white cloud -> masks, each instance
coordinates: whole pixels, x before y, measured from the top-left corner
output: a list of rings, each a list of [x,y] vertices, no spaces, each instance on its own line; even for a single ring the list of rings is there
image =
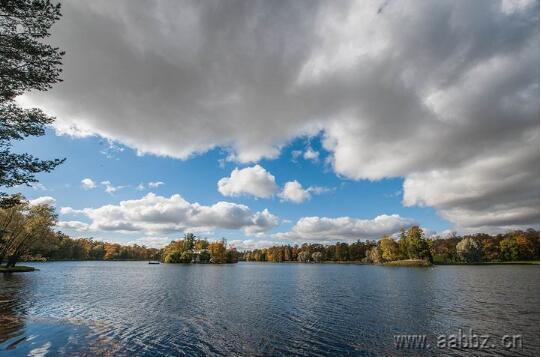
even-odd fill
[[[48,189],[42,184],[38,182],[36,183],[31,183],[30,185],[32,188],[33,189],[37,191],[47,191]]]
[[[127,187],[125,186],[114,186],[110,181],[106,180],[101,182],[101,185],[105,186],[105,192],[111,194],[112,194],[123,188]]]
[[[267,248],[273,246],[284,244],[284,245],[288,243],[283,243],[272,240],[260,240],[248,239],[246,240],[231,240],[227,242],[229,247],[233,247],[240,251],[259,249]]]
[[[64,215],[71,214],[77,214],[81,212],[77,210],[76,210],[71,207],[61,207],[60,212],[60,213]]]
[[[218,185],[218,191],[225,196],[230,196],[251,195],[260,198],[268,198],[277,193],[279,189],[275,181],[275,177],[259,165],[255,165],[255,166],[242,169],[235,168],[231,173],[230,177],[225,177],[219,180]]]
[[[139,183],[141,184],[137,185],[135,189],[138,191],[143,191],[145,189],[145,185],[143,183]]]
[[[77,231],[87,231],[89,228],[89,224],[84,222],[72,220],[73,221],[61,221],[57,222],[56,226],[60,228],[76,230]]]
[[[135,240],[134,240],[123,244],[132,245],[136,244],[142,246],[143,245],[150,248],[162,248],[168,244],[173,240],[169,237],[165,236],[147,236],[145,237],[139,238]]]
[[[298,220],[297,222],[289,232],[274,234],[274,237],[280,240],[313,241],[327,242],[338,241],[353,241],[367,239],[378,239],[385,235],[392,234],[398,232],[401,228],[405,228],[415,224],[415,221],[395,215],[380,215],[371,220],[356,219],[349,217],[328,218],[326,217],[304,217]]]
[[[313,194],[318,195],[335,191],[336,188],[331,188],[319,186],[309,186],[307,190],[308,192]]]
[[[96,184],[92,179],[88,178],[83,178],[85,179],[81,180],[81,187],[86,190],[88,190],[96,188],[97,185]]]
[[[432,186],[433,199],[404,186],[404,195],[409,201],[430,205],[462,227],[487,223],[490,227],[505,227],[511,224],[539,224],[539,2],[518,0],[492,1],[397,1],[275,2],[231,3],[225,6],[171,0],[153,4],[135,0],[117,1],[65,2],[61,26],[54,27],[51,41],[65,50],[63,83],[46,92],[36,92],[18,99],[26,104],[36,105],[56,116],[56,132],[80,136],[96,134],[136,149],[140,154],[149,153],[184,159],[221,146],[231,153],[230,158],[245,163],[278,156],[282,147],[293,139],[322,133],[328,158],[336,173],[346,178],[377,180],[392,177],[405,177],[407,182],[417,183],[437,172],[452,179],[467,171],[472,181],[484,175],[473,163],[502,157],[501,165],[516,157],[521,164],[512,175],[504,166],[493,167],[497,180],[485,180],[486,188],[478,191],[480,206],[458,200],[439,199],[455,194],[444,185]],[[511,181],[516,174],[533,179],[535,185],[515,186],[513,195],[496,181]],[[498,214],[473,222],[469,219],[492,211]],[[512,208],[512,214],[503,214],[507,205]]]
[[[104,155],[107,159],[111,159],[120,160],[117,156],[117,154],[121,153],[125,150],[124,147],[118,145],[112,140],[108,139],[107,142],[107,147],[100,151],[100,153]]]
[[[29,201],[29,204],[33,206],[38,205],[42,205],[42,204],[54,206],[56,203],[56,199],[50,196],[43,196]]]
[[[295,181],[290,181],[285,184],[283,189],[280,193],[279,196],[283,201],[287,201],[295,203],[301,203],[306,201],[310,199],[312,194],[318,195],[326,193],[333,191],[333,189],[325,187],[319,186],[311,186],[305,189],[302,186],[297,180],[293,180]]]
[[[319,156],[320,154],[319,152],[312,149],[312,147],[308,147],[304,153],[303,155],[304,159],[316,162],[319,160]]]
[[[160,181],[156,181],[154,182],[149,182],[148,185],[150,188],[157,188],[165,184],[165,183]]]
[[[272,228],[273,228],[279,224],[279,218],[268,211],[268,209],[264,209],[263,211],[255,213],[250,219],[250,224],[244,228],[244,232],[248,235],[257,235],[265,232]]]
[[[247,206],[238,204],[220,201],[213,205],[207,206],[189,202],[183,199],[180,195],[176,194],[168,198],[150,193],[139,199],[122,201],[117,205],[107,205],[96,208],[86,208],[78,210],[68,207],[61,208],[61,214],[83,214],[91,220],[89,229],[97,231],[138,232],[147,234],[181,232],[186,231],[210,231],[216,229],[242,229],[248,235],[264,232],[276,226],[279,222],[278,217],[274,216],[266,209],[260,212],[252,212]]]
[[[300,150],[294,150],[291,152],[292,160],[293,162],[297,162],[298,158],[304,153]]]
[[[279,195],[284,201],[288,201],[296,203],[301,203],[311,198],[309,191],[303,188],[301,184],[295,180],[286,183],[282,191]]]

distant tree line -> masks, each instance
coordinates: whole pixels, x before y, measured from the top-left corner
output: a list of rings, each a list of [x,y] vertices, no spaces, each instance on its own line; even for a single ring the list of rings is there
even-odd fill
[[[90,238],[72,238],[60,232],[54,230],[57,217],[53,207],[45,204],[31,205],[23,197],[18,197],[15,204],[7,208],[0,208],[0,264],[4,264],[9,267],[15,265],[18,261],[33,260],[158,260],[161,253],[159,249],[145,247],[138,245],[125,245],[96,241]]]
[[[435,237],[427,238],[422,230],[418,226],[414,226],[409,229],[401,232],[398,240],[387,236],[377,241],[372,240],[326,245],[314,243],[305,243],[301,245],[284,245],[261,249],[249,250],[242,253],[238,259],[245,261],[278,262],[319,262],[323,261],[338,262],[347,262],[382,263],[407,259],[420,259],[439,264],[465,263],[511,261],[526,261],[539,260],[539,231],[531,229],[524,231],[520,230],[497,235],[479,234],[460,236],[454,235],[447,237]]]
[[[539,231],[532,229],[526,230],[518,230],[502,234],[492,235],[480,233],[462,236],[453,235],[449,237],[440,239],[433,239],[430,241],[435,263],[482,262],[531,261],[538,261],[540,256],[539,243]]]
[[[30,248],[27,255],[23,256],[23,260],[160,260],[160,249],[150,248],[138,244],[128,245],[98,241],[91,238],[71,238],[61,232],[56,232],[47,240],[40,240]]]

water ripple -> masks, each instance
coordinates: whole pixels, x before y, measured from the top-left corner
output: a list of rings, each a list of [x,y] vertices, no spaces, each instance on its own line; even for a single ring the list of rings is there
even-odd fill
[[[249,263],[220,266],[149,265],[143,262],[59,262],[38,264],[40,271],[27,274],[4,275],[0,280],[0,352],[9,355],[64,355],[165,356],[169,355],[202,356],[242,355],[259,356],[273,355],[320,356],[350,355],[359,356],[399,355],[405,352],[394,348],[393,334],[426,334],[434,341],[438,334],[457,333],[459,328],[497,336],[505,334],[523,334],[523,349],[510,351],[499,347],[474,352],[478,355],[539,355],[539,266],[441,267],[430,269],[391,268],[356,265],[265,264]],[[467,349],[409,350],[411,355],[467,355],[473,351]]]

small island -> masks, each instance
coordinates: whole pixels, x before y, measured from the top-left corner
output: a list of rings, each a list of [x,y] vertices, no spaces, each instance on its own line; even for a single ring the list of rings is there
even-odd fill
[[[192,233],[187,233],[183,239],[170,242],[161,252],[162,261],[166,263],[205,264],[210,263],[214,264],[233,263],[238,263],[238,253],[235,248],[227,249],[227,243],[225,239],[218,241],[210,242],[205,239],[199,239]]]

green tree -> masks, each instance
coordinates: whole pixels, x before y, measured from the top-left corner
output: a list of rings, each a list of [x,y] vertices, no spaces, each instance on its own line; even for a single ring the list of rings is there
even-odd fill
[[[53,4],[48,0],[2,0],[0,4],[0,163],[0,187],[10,187],[37,182],[35,175],[40,172],[49,172],[64,161],[59,159],[49,160],[41,160],[29,154],[12,152],[12,142],[31,136],[40,136],[45,134],[45,126],[53,122],[54,118],[47,115],[37,108],[23,109],[16,104],[15,97],[31,90],[46,91],[55,83],[60,81],[62,51],[41,41],[50,35],[50,27],[61,17],[59,4]],[[20,199],[0,191],[0,205],[4,207],[14,206]]]
[[[173,251],[171,252],[166,254],[164,258],[164,262],[167,263],[180,263],[181,261],[181,257],[182,253],[178,251]]]
[[[477,262],[481,261],[483,254],[482,244],[470,237],[466,237],[459,242],[456,246],[456,251],[459,258],[461,260],[468,263]]]
[[[430,250],[430,246],[424,235],[423,231],[417,226],[413,226],[406,231],[408,232],[401,232],[401,236],[399,244],[399,249],[400,253],[410,259],[424,259],[428,260],[432,263],[432,256]]]
[[[49,240],[54,234],[53,228],[56,222],[56,216],[53,207],[45,204],[31,206],[27,201],[23,201],[9,208],[0,209],[0,228],[4,233],[0,242],[0,263],[6,259],[6,266],[14,266],[21,257],[29,253],[30,249],[33,245],[43,245],[36,242],[40,240]]]
[[[194,249],[196,240],[196,236],[192,233],[186,233],[184,237],[184,245],[183,250],[185,251]]]
[[[211,257],[209,252],[207,251],[201,251],[199,254],[199,262],[202,263],[208,263],[210,261]]]
[[[519,260],[520,254],[519,249],[519,245],[517,241],[514,237],[510,237],[504,239],[500,241],[500,256],[502,260],[507,261],[514,261]]]

